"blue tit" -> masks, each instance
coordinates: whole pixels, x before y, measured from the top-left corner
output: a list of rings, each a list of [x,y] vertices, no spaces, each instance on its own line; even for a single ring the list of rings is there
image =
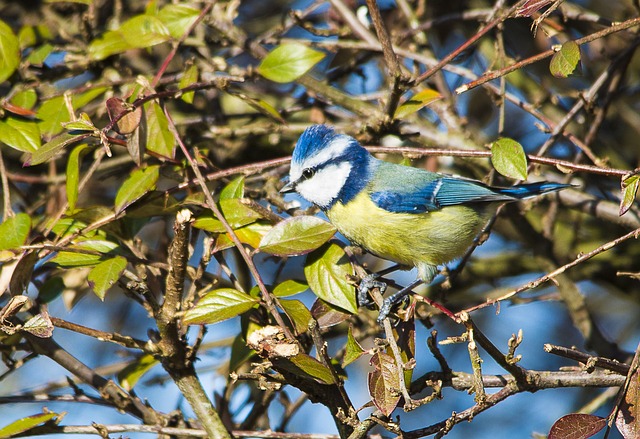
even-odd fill
[[[544,193],[560,190],[571,185],[546,182],[519,185],[507,188],[491,187],[477,181],[386,162],[375,158],[352,137],[337,133],[327,125],[315,125],[306,129],[299,138],[293,151],[289,181],[282,189],[283,193],[294,192],[320,208],[339,232],[352,243],[379,257],[407,266],[417,268],[418,277],[415,282],[385,300],[380,310],[379,323],[389,314],[393,306],[403,300],[413,288],[423,282],[429,284],[437,273],[437,267],[463,255],[501,204],[537,196]],[[359,302],[367,301],[367,290],[358,294]]]

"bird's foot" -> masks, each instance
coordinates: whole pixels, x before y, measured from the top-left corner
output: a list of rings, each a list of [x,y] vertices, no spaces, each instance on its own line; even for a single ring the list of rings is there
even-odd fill
[[[361,281],[357,289],[357,297],[358,305],[367,307],[369,309],[374,309],[375,305],[375,302],[369,298],[369,290],[374,288],[378,288],[383,295],[388,285],[384,282],[376,280],[379,276],[375,273],[366,275]]]
[[[408,286],[395,293],[384,299],[383,303],[380,309],[378,319],[377,317],[377,322],[382,325],[384,320],[385,320],[396,306],[401,303],[406,303],[413,288],[414,288],[423,282],[419,279]]]

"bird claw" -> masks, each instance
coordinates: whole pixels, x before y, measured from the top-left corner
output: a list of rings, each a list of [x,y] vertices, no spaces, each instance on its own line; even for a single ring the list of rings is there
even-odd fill
[[[392,310],[398,305],[404,306],[408,305],[410,297],[409,295],[410,289],[406,288],[384,299],[382,306],[380,308],[379,314],[377,320],[378,324],[382,325],[384,320],[390,315]]]
[[[386,283],[381,281],[377,281],[378,275],[376,274],[368,274],[363,278],[358,286],[357,291],[357,297],[358,305],[366,307],[369,309],[374,309],[376,303],[370,299],[368,294],[371,289],[375,288],[379,288],[381,294],[385,294],[384,293],[387,287]]]

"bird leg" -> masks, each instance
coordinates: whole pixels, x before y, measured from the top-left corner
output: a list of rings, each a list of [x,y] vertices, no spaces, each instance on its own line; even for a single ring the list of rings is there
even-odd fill
[[[418,278],[413,283],[384,299],[382,306],[380,308],[379,315],[376,321],[380,324],[382,324],[384,319],[387,318],[394,306],[406,299],[411,291],[411,290],[424,282],[423,280]]]
[[[362,278],[360,283],[357,288],[357,300],[358,306],[364,306],[370,309],[374,309],[375,303],[369,297],[368,291],[374,288],[379,288],[381,296],[383,295],[387,287],[387,282],[379,281],[377,279],[390,273],[392,273],[402,268],[402,265],[396,264],[374,273],[369,274]]]
[[[385,282],[376,280],[381,275],[376,273],[372,273],[367,275],[362,279],[357,288],[357,301],[359,306],[364,306],[370,309],[373,309],[375,304],[373,300],[370,299],[368,293],[370,289],[375,288],[379,288],[381,294],[385,294],[384,293],[388,285]]]

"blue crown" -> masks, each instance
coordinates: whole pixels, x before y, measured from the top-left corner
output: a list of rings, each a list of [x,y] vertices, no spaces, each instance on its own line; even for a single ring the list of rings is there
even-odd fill
[[[297,163],[302,163],[305,159],[314,155],[326,147],[338,134],[335,133],[334,129],[326,125],[314,125],[307,128],[301,135],[298,140],[292,156],[292,162]]]

